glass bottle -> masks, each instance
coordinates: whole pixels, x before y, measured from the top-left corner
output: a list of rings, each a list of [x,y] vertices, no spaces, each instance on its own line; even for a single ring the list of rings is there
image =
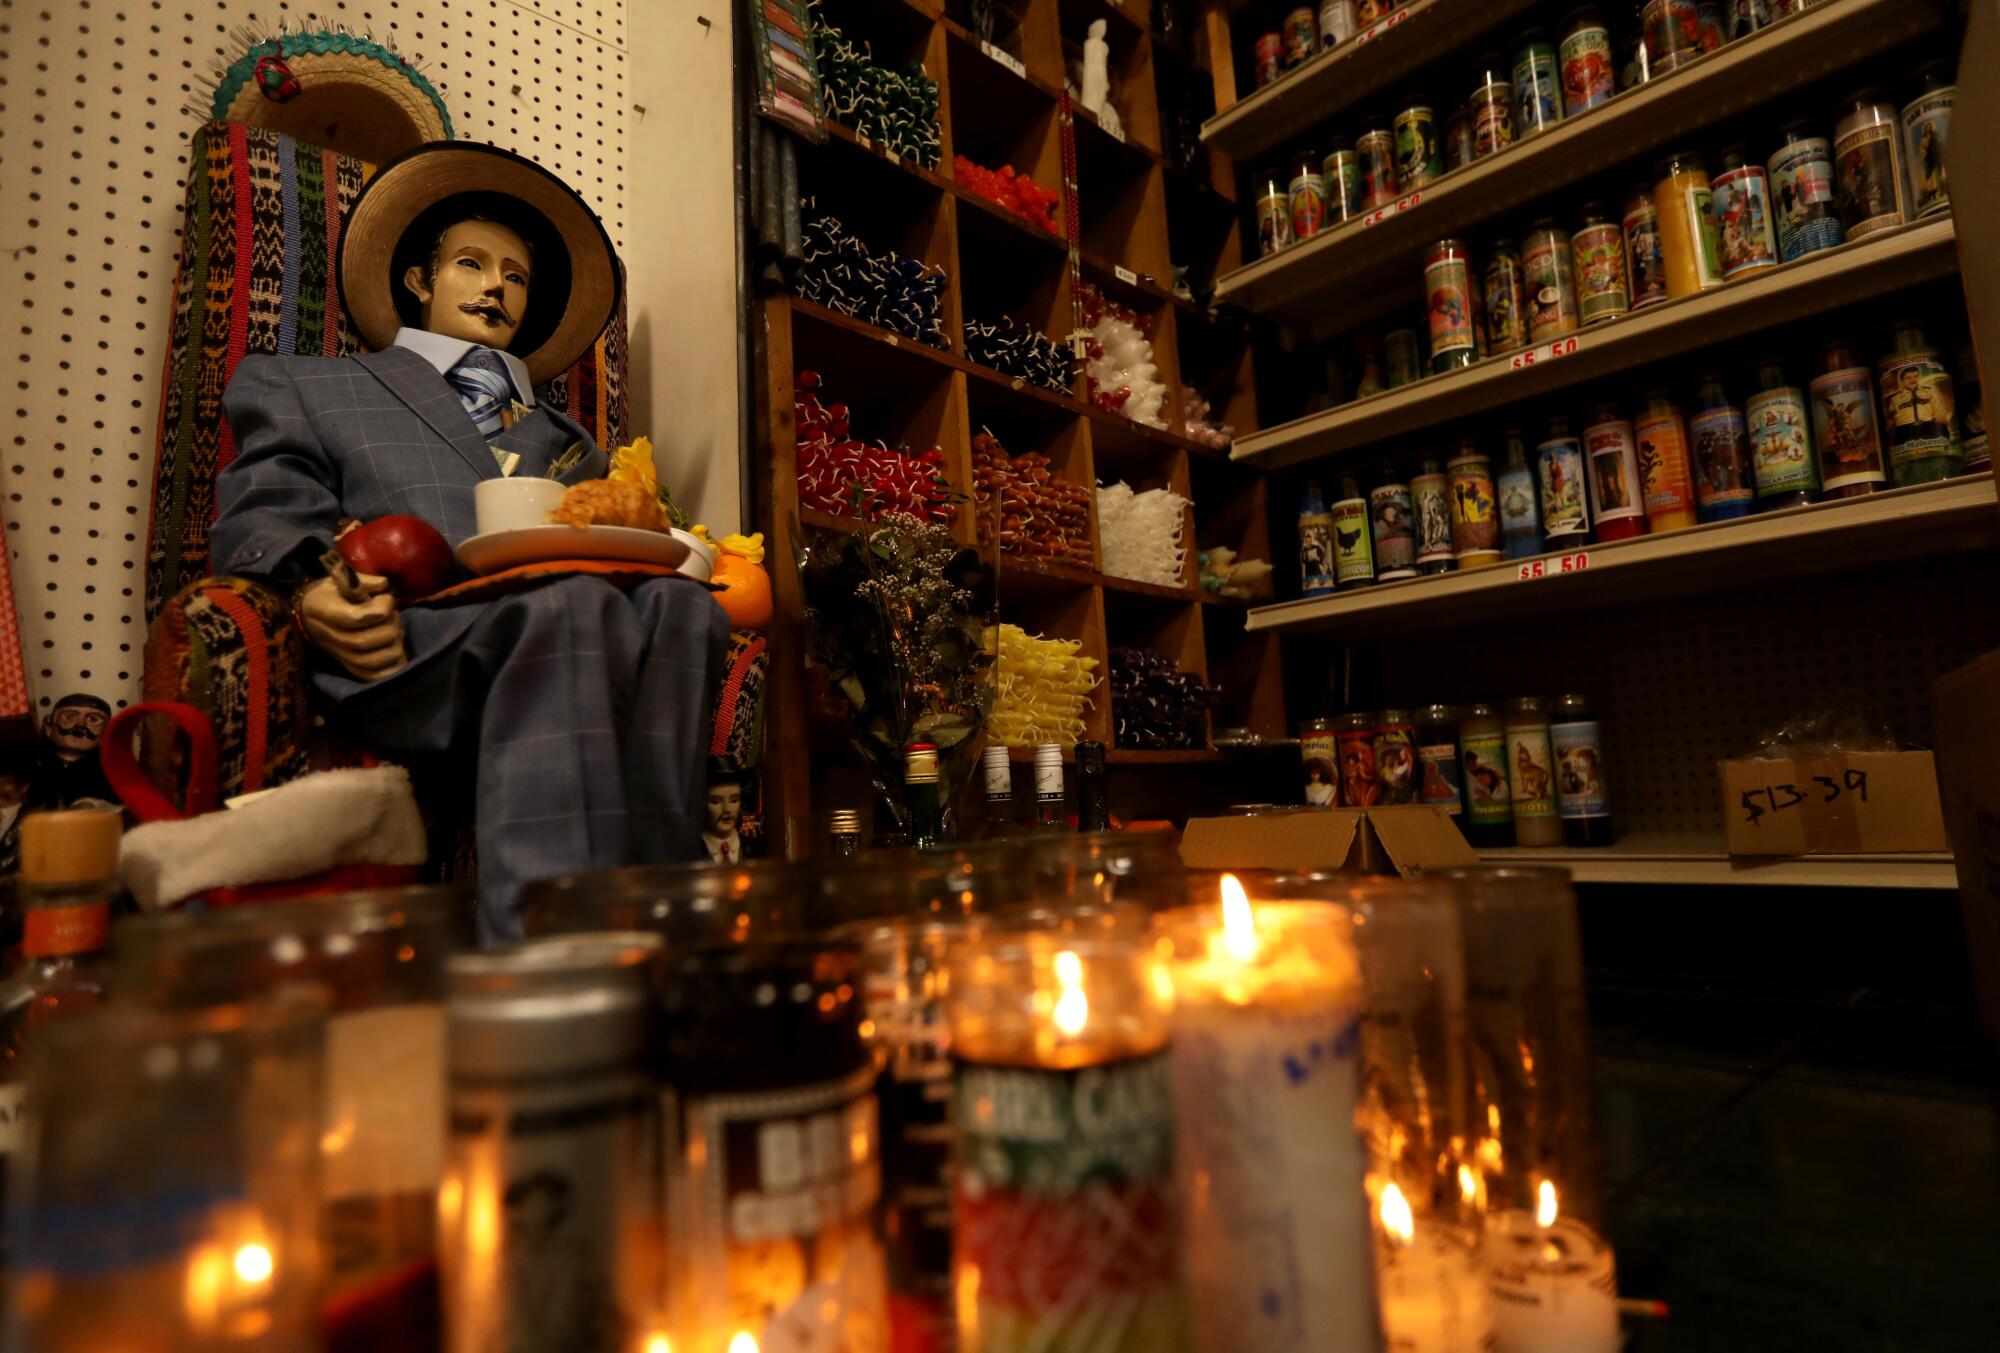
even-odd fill
[[[1504,729],[1510,776],[1513,825],[1516,845],[1534,847],[1559,845],[1563,835],[1556,802],[1547,700],[1529,695],[1507,702]]]
[[[1340,497],[1331,507],[1336,577],[1341,591],[1371,585],[1375,582],[1369,505],[1354,474],[1342,476]]]
[[[1509,427],[1501,434],[1506,448],[1504,466],[1495,483],[1505,556],[1511,559],[1527,558],[1542,553],[1545,548],[1542,526],[1540,498],[1534,470],[1530,463],[1522,429]]]
[[[1961,473],[1964,458],[1952,378],[1939,353],[1928,342],[1921,327],[1911,318],[1896,323],[1890,350],[1878,362],[1882,417],[1892,478],[1897,487],[1938,481]]]
[[[1463,786],[1466,814],[1462,827],[1469,843],[1479,849],[1513,846],[1515,841],[1507,739],[1502,719],[1493,705],[1481,702],[1465,707],[1459,722],[1458,735],[1464,773]]]
[[[1466,828],[1461,792],[1462,770],[1459,754],[1457,711],[1451,705],[1433,704],[1417,712],[1416,727],[1420,802],[1443,810],[1463,832]]]
[[[27,1137],[26,1069],[28,1053],[42,1027],[99,1004],[104,996],[104,956],[112,902],[118,893],[117,858],[123,819],[117,811],[78,809],[24,815],[20,822],[20,866],[15,885],[23,922],[19,966],[0,986],[0,1216],[4,1216],[13,1154]],[[0,1247],[0,1266],[8,1256]]]
[[[1594,407],[1584,431],[1584,445],[1589,464],[1590,499],[1597,541],[1606,543],[1645,534],[1648,529],[1643,482],[1640,472],[1634,426],[1615,403],[1601,403]]]
[[[1614,836],[1607,798],[1601,728],[1583,695],[1566,693],[1555,700],[1550,732],[1555,764],[1556,787],[1565,844],[1576,848],[1608,845]]]
[[[854,809],[835,809],[829,815],[829,852],[833,858],[847,858],[857,855],[862,847],[862,831],[860,813]]]
[[[1012,767],[1009,747],[989,744],[982,752],[982,772],[985,806],[984,823],[981,833],[983,840],[1018,834],[1019,829],[1014,816]]]
[[[1427,576],[1454,571],[1455,565],[1450,485],[1437,456],[1425,456],[1420,459],[1419,472],[1410,482],[1416,538],[1416,564],[1418,574]]]
[[[1336,590],[1335,563],[1333,545],[1332,518],[1327,509],[1320,484],[1309,482],[1299,504],[1298,528],[1302,596],[1329,595]]]
[[[942,844],[944,838],[941,777],[938,750],[934,744],[920,742],[907,745],[905,753],[905,779],[908,814],[907,844],[913,849],[926,849]]]
[[[1536,447],[1535,464],[1540,486],[1541,525],[1548,549],[1561,549],[1590,542],[1591,520],[1583,442],[1573,434],[1568,418],[1558,415],[1549,418],[1546,438]]]
[[[1761,363],[1757,377],[1758,391],[1747,401],[1745,410],[1756,489],[1757,510],[1772,511],[1809,504],[1817,497],[1818,475],[1810,431],[1811,418],[1805,391],[1788,383],[1782,363],[1774,359]]]
[[[1812,438],[1819,455],[1820,476],[1824,497],[1831,499],[1860,496],[1883,489],[1888,482],[1879,420],[1876,409],[1874,373],[1862,364],[1849,339],[1843,338],[1829,342],[1822,351],[1818,373],[1808,385],[1812,411]]]
[[[1665,389],[1657,389],[1646,394],[1644,406],[1633,426],[1650,530],[1656,533],[1696,525],[1697,519],[1686,424],[1680,408]]]
[[[1667,156],[1656,166],[1654,196],[1668,296],[1675,299],[1721,285],[1725,281],[1714,213],[1713,190],[1701,155],[1685,149]]]
[[[1110,831],[1109,791],[1105,744],[1094,739],[1077,742],[1075,750],[1077,781],[1077,831],[1086,833]]]
[[[1377,780],[1379,788],[1378,802],[1387,806],[1416,803],[1419,788],[1414,725],[1407,709],[1386,708],[1377,715],[1374,737]]]
[[[1751,510],[1755,494],[1745,417],[1731,399],[1721,373],[1709,370],[1697,377],[1696,410],[1688,425],[1700,521],[1709,522],[1746,516]]]
[[[1031,830],[1041,833],[1064,832],[1068,830],[1065,782],[1063,764],[1063,750],[1059,744],[1047,743],[1034,746],[1034,771],[1037,813]]]

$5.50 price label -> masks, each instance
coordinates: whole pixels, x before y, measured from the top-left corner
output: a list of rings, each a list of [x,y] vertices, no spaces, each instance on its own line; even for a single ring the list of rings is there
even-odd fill
[[[1400,214],[1420,204],[1422,197],[1422,191],[1418,190],[1400,198],[1393,204],[1386,205],[1366,214],[1360,218],[1363,228],[1371,227]]]
[[[1396,12],[1365,29],[1357,36],[1355,44],[1358,47],[1372,41],[1399,26],[1407,19],[1409,12],[1407,8],[1400,8]]]
[[[1589,567],[1589,554],[1583,550],[1564,555],[1523,561],[1517,567],[1517,582],[1553,575],[1573,573],[1583,571]]]
[[[1578,337],[1570,336],[1536,346],[1514,355],[1510,362],[1510,370],[1521,370],[1575,354],[1579,348]]]

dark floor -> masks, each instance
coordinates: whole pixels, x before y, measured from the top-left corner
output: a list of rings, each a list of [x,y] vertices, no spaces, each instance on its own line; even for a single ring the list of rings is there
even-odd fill
[[[1911,1350],[1939,1353],[2000,1348],[2000,1057],[1976,1026],[1955,894],[1840,893],[1807,889],[1585,889],[1582,908],[1610,1217],[1623,1294],[1669,1302],[1668,1321],[1627,1323],[1633,1351]]]

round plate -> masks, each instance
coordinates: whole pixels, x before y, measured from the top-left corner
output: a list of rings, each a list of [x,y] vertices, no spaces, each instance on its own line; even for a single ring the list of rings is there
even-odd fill
[[[487,574],[527,564],[558,560],[582,559],[646,563],[677,569],[689,554],[689,545],[669,534],[632,528],[596,525],[580,528],[561,525],[546,525],[479,535],[464,540],[456,551],[459,561],[476,574]]]

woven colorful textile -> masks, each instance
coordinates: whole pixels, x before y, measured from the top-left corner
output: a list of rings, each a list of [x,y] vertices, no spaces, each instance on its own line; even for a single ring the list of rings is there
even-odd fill
[[[246,353],[340,356],[355,353],[359,344],[330,290],[343,213],[365,182],[371,166],[277,133],[236,123],[210,122],[194,133],[170,346],[165,370],[146,573],[147,616],[156,617],[164,601],[209,572],[208,532],[215,515],[214,477],[235,457],[234,440],[221,414],[221,393]],[[548,387],[548,396],[608,447],[626,440],[624,318],[622,313],[589,353]]]
[[[307,771],[308,718],[303,644],[284,598],[245,579],[211,578],[191,586],[169,601],[151,632],[147,646],[143,698],[148,701],[179,701],[193,706],[208,716],[218,747],[220,793],[224,798],[278,784]],[[161,738],[146,747],[145,764],[156,785],[174,785],[172,742]]]

